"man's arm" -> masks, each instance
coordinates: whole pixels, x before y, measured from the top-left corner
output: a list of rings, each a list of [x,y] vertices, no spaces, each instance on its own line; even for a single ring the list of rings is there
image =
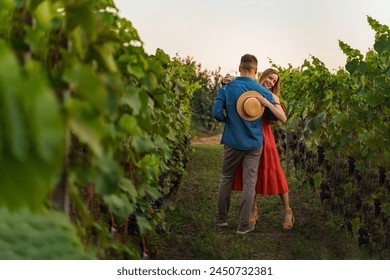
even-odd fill
[[[221,89],[218,93],[212,110],[212,114],[215,119],[220,122],[225,122],[226,120],[226,116],[224,112],[225,108],[225,102],[226,98],[225,93],[226,91]]]

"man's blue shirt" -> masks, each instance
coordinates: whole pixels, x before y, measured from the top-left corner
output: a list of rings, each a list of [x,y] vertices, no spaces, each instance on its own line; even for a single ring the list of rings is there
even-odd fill
[[[249,77],[237,77],[234,81],[222,86],[218,92],[217,97],[212,112],[214,118],[218,121],[225,122],[225,125],[221,140],[221,144],[226,144],[235,149],[242,150],[251,150],[259,148],[263,144],[262,125],[262,117],[254,121],[248,121],[241,118],[238,113],[236,107],[237,101],[241,94],[247,91],[256,91],[260,93],[274,105],[274,101],[271,92],[251,78]],[[270,120],[276,120],[276,118],[267,107],[264,113]]]

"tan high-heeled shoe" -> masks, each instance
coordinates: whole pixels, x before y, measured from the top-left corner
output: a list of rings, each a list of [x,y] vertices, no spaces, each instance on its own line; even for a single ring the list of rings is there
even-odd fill
[[[287,208],[289,209],[284,209],[284,217],[283,228],[286,229],[292,229],[295,221],[295,217],[294,216],[291,208]]]

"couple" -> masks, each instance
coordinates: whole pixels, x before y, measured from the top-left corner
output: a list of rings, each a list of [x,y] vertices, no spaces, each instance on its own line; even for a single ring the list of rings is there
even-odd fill
[[[223,227],[228,225],[227,218],[232,190],[242,190],[241,202],[238,217],[237,234],[246,234],[254,229],[257,218],[256,193],[267,195],[272,194],[279,194],[284,204],[284,217],[283,228],[288,229],[292,228],[294,221],[294,217],[289,204],[288,188],[286,179],[280,164],[279,158],[270,124],[279,120],[285,123],[287,119],[283,108],[279,102],[279,76],[276,70],[267,69],[261,76],[258,84],[256,80],[258,60],[254,55],[246,54],[241,59],[239,68],[240,76],[223,86],[219,91],[212,112],[215,119],[221,122],[225,122],[225,126],[220,143],[224,145],[222,170],[218,198],[218,213],[215,221],[215,225]]]

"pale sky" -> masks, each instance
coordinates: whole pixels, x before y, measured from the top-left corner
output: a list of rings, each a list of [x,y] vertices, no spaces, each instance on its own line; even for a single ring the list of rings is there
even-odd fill
[[[189,56],[201,64],[203,69],[215,70],[220,66],[222,75],[231,70],[237,70],[241,55],[248,53],[253,54],[259,59],[259,71],[269,67],[269,58],[278,65],[287,67],[289,63],[296,67],[301,66],[304,60],[312,55],[320,59],[330,70],[345,66],[346,57],[339,48],[338,40],[342,40],[353,48],[358,49],[364,54],[373,47],[375,34],[368,24],[366,15],[371,16],[382,24],[390,26],[390,0],[223,0],[114,0],[122,16],[131,21],[138,32],[144,44],[145,51],[153,55],[158,47],[173,57],[177,54],[183,58]]]

